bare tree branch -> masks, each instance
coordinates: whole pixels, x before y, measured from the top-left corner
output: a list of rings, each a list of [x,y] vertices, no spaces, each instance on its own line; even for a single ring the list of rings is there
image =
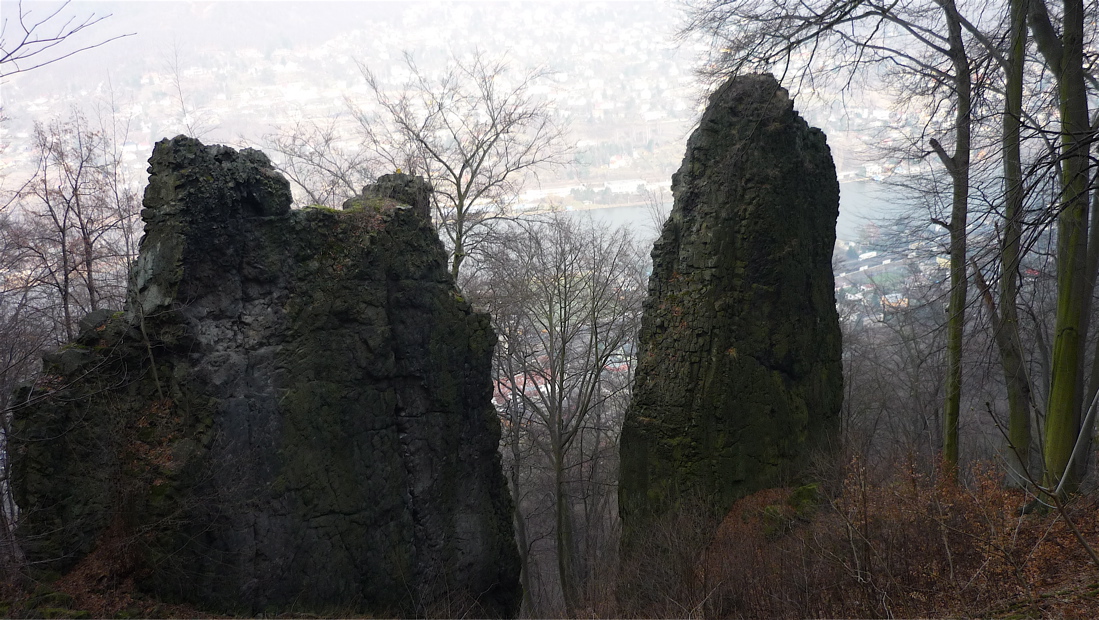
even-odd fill
[[[106,20],[110,15],[97,16],[93,13],[81,20],[75,17],[59,17],[69,4],[67,0],[54,10],[40,18],[32,16],[33,10],[25,7],[21,0],[17,6],[15,22],[10,22],[6,15],[0,23],[0,78],[36,69],[59,61],[81,52],[99,47],[113,41],[136,34],[132,33],[116,35],[103,40],[85,45],[73,42],[82,32]]]
[[[433,199],[437,226],[449,242],[451,253],[451,271],[457,280],[463,260],[480,250],[487,227],[496,219],[509,217],[509,203],[516,198],[526,175],[538,167],[557,163],[568,149],[564,142],[564,130],[555,120],[548,103],[532,94],[531,88],[545,73],[535,70],[512,77],[505,62],[477,53],[468,61],[455,60],[440,74],[434,75],[420,68],[409,54],[404,55],[408,76],[403,84],[391,84],[360,63],[361,72],[375,99],[368,108],[349,100],[348,104],[360,123],[365,141],[389,166],[423,176],[435,187]]]

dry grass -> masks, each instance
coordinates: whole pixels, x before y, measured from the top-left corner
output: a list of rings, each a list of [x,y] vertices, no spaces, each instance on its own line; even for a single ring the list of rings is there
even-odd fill
[[[1099,618],[1099,571],[1057,511],[1022,515],[1019,510],[1032,499],[1021,490],[1003,488],[997,469],[981,464],[971,469],[962,484],[949,484],[941,478],[904,467],[874,475],[854,461],[837,489],[808,501],[814,489],[770,489],[737,501],[705,548],[695,550],[697,561],[687,594],[682,579],[663,598],[675,604],[623,609],[628,615],[647,616],[778,618],[827,617],[1004,617]],[[1099,544],[1099,499],[1094,494],[1073,499],[1067,514],[1092,546]],[[664,586],[654,581],[650,588],[656,592]]]

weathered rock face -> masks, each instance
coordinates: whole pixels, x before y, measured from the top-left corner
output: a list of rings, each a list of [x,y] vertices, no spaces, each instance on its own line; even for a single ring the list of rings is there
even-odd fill
[[[289,186],[259,151],[225,149],[182,137],[156,144],[142,214],[147,225],[127,312],[92,316],[78,341],[47,359],[45,380],[20,394],[13,435],[14,489],[24,518],[20,532],[31,560],[61,572],[88,557],[110,557],[148,591],[226,611],[279,609],[394,614],[444,613],[446,601],[475,602],[484,615],[512,615],[519,601],[518,558],[512,535],[511,507],[497,453],[499,426],[490,402],[490,359],[495,340],[487,316],[476,313],[457,295],[446,269],[444,251],[432,227],[398,190],[384,190],[387,200],[342,212],[319,208],[291,212]],[[424,193],[421,180],[388,178],[389,186]]]
[[[831,265],[839,192],[834,166],[823,132],[809,127],[796,113],[786,91],[770,76],[745,76],[731,80],[714,93],[697,129],[690,138],[683,164],[673,179],[674,208],[652,253],[654,263],[641,331],[635,388],[622,433],[620,503],[626,536],[687,496],[723,512],[738,496],[778,483],[781,476],[795,472],[810,450],[828,437],[836,422],[842,396],[840,338]]]

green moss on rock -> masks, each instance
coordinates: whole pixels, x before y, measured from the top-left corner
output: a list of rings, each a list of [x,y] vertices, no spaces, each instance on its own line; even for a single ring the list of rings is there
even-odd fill
[[[683,498],[703,498],[715,515],[723,514],[737,498],[796,476],[816,448],[827,446],[834,432],[842,396],[840,334],[834,299],[831,263],[840,190],[825,136],[798,117],[786,92],[771,76],[745,76],[731,80],[716,91],[689,143],[681,169],[673,176],[674,208],[653,251],[654,266],[640,336],[637,378],[622,432],[620,504],[627,546],[663,513],[675,510]]]

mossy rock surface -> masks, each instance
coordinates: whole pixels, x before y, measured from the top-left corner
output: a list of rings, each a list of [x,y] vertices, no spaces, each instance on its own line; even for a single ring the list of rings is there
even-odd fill
[[[637,378],[621,436],[620,506],[627,548],[632,536],[643,536],[652,520],[688,499],[703,502],[719,518],[736,499],[760,489],[783,484],[800,475],[813,451],[828,446],[835,432],[842,395],[840,336],[831,264],[840,189],[824,133],[807,125],[794,110],[792,101],[772,76],[744,76],[732,79],[715,92],[689,144],[680,170],[673,177],[674,207],[653,250],[653,267],[639,340]]]
[[[512,536],[512,512],[497,453],[500,429],[491,403],[490,360],[495,338],[487,319],[458,298],[445,265],[445,253],[429,221],[413,208],[290,211],[289,186],[259,151],[227,149],[180,137],[156,145],[142,214],[146,227],[127,310],[90,317],[76,344],[48,358],[42,380],[18,393],[13,444],[14,488],[24,517],[20,532],[30,559],[45,570],[67,571],[91,553],[112,549],[120,569],[137,576],[142,591],[228,613],[341,610],[354,614],[416,615],[450,597],[463,596],[479,605],[479,615],[511,615],[519,602],[518,559]]]

